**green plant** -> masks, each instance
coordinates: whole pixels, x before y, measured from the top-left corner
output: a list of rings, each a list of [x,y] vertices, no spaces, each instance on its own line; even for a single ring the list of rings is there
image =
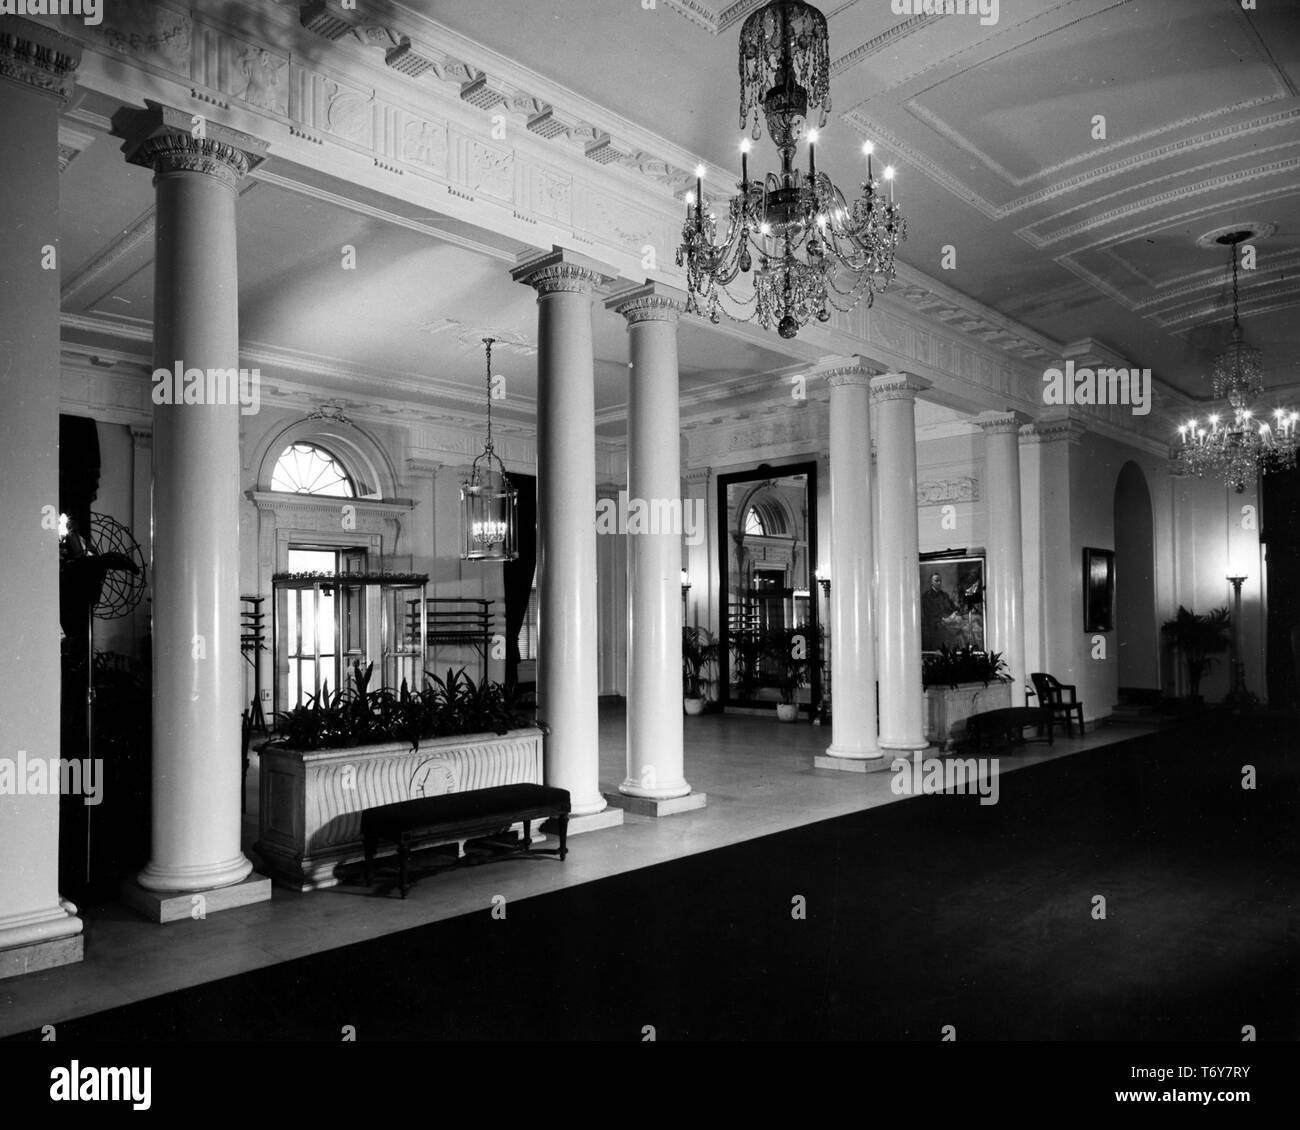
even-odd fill
[[[957,649],[950,649],[945,643],[936,654],[927,655],[923,658],[922,671],[923,686],[946,686],[956,688],[960,683],[981,682],[987,687],[991,681],[1007,681],[1010,677],[1001,653],[977,651],[970,645]]]
[[[685,698],[706,698],[716,680],[705,671],[711,671],[718,657],[719,649],[718,642],[707,628],[683,626],[682,643],[683,677],[683,694]]]
[[[784,628],[771,631],[766,640],[765,655],[775,669],[776,681],[782,703],[793,704],[797,690],[808,685],[816,644],[810,637],[810,631],[802,628]]]
[[[1180,605],[1176,617],[1162,624],[1162,634],[1184,657],[1192,698],[1199,698],[1200,682],[1214,662],[1212,655],[1229,649],[1231,625],[1230,615],[1226,606],[1198,615]]]
[[[321,693],[289,711],[276,714],[276,743],[292,749],[314,750],[399,741],[408,742],[417,750],[422,739],[480,732],[502,733],[533,722],[527,709],[518,702],[513,691],[486,679],[478,683],[464,671],[448,669],[445,680],[427,672],[425,689],[412,693],[404,679],[396,693],[390,688],[369,691],[373,663],[363,671],[354,660],[350,691],[330,693],[327,683],[322,686]]]

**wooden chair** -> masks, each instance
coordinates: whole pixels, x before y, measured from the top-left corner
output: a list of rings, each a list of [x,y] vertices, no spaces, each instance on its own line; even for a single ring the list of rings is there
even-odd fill
[[[1082,705],[1077,699],[1076,685],[1061,683],[1048,673],[1032,673],[1030,677],[1035,689],[1035,694],[1041,707],[1049,708],[1055,715],[1060,714],[1064,716],[1067,727],[1067,734],[1073,735],[1072,722],[1076,717],[1081,735],[1085,732]]]

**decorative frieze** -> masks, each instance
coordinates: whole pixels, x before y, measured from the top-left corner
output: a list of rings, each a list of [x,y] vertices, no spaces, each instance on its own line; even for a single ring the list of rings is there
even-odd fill
[[[974,476],[960,476],[955,478],[919,482],[917,488],[917,500],[919,506],[927,506],[954,503],[972,503],[980,501],[980,480]]]
[[[71,98],[75,85],[75,72],[81,61],[81,51],[74,40],[43,25],[18,17],[9,17],[0,28],[0,77],[45,92],[64,102]]]

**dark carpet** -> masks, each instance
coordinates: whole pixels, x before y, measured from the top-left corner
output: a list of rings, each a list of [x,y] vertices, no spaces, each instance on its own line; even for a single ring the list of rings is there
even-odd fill
[[[1262,1041],[1300,1039],[1300,849],[1297,844],[1300,786],[1293,721],[1213,718],[1003,776],[999,804],[982,807],[974,796],[924,796],[510,904],[504,921],[482,912],[349,946],[60,1024],[59,1040],[339,1040],[342,1025],[354,1025],[360,1039],[642,1039],[648,1025],[658,1039],[936,1040],[949,1024],[960,1040],[1240,1041],[1248,1024]],[[1256,788],[1242,789],[1244,765],[1255,767]],[[791,915],[795,895],[806,899],[806,920]],[[563,866],[550,860],[492,866]],[[1105,918],[1095,917],[1096,895],[1105,898]],[[424,882],[455,883],[454,872]]]

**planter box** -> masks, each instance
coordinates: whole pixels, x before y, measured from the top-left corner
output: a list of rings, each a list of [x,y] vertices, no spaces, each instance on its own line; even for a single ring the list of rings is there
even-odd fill
[[[504,734],[473,734],[426,740],[414,752],[406,742],[306,752],[270,747],[260,753],[260,800],[258,853],[277,882],[305,891],[336,885],[335,866],[364,859],[360,828],[361,811],[369,807],[421,797],[517,783],[542,783],[542,731],[527,727]]]
[[[955,741],[965,740],[967,720],[972,716],[986,711],[1011,707],[1011,685],[1009,681],[992,681],[986,686],[981,682],[959,684],[956,688],[932,686],[925,689],[926,717],[926,739],[944,750],[951,749]]]

